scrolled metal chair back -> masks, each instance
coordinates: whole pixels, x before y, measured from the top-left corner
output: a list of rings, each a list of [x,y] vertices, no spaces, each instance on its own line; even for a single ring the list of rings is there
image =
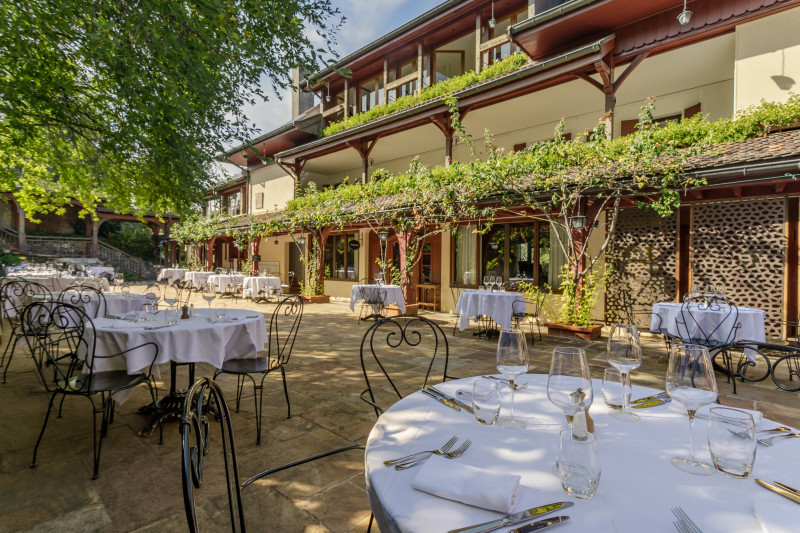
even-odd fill
[[[107,304],[106,299],[102,292],[94,286],[88,285],[74,285],[66,288],[58,295],[57,301],[86,309],[88,305],[94,301],[97,301],[97,311],[94,318],[104,316],[107,311]]]
[[[738,307],[726,300],[707,304],[698,302],[694,299],[690,299],[682,303],[680,313],[676,319],[677,330],[680,338],[686,343],[697,344],[711,348],[723,347],[733,343],[737,338],[738,331],[741,327],[738,317]],[[700,313],[713,312],[721,314],[721,320],[712,327],[702,321]]]
[[[30,300],[35,301],[47,301],[52,298],[51,294],[45,287],[40,284],[20,278],[13,278],[4,282],[0,290],[0,298],[5,316],[10,320],[8,322],[17,321]]]
[[[189,531],[194,533],[199,531],[195,503],[195,491],[200,488],[204,480],[204,462],[212,445],[211,433],[214,422],[218,423],[226,479],[230,526],[231,531],[244,533],[246,529],[234,433],[229,411],[221,390],[213,379],[206,377],[195,382],[187,393],[184,405],[181,421],[182,451],[182,481],[184,504]]]
[[[392,367],[396,366],[398,360],[402,360],[404,368],[408,361],[420,362],[423,357],[428,359],[423,378],[419,380],[421,386],[405,391],[409,393],[426,387],[432,376],[436,363],[441,362],[442,368],[442,382],[454,378],[448,375],[449,347],[447,339],[439,325],[425,317],[401,315],[397,317],[390,317],[379,320],[368,329],[362,339],[360,350],[360,359],[366,386],[360,398],[372,406],[378,416],[384,411],[375,393],[379,389],[401,400],[404,396],[400,389],[400,379],[392,379]]]
[[[269,328],[269,344],[268,348],[269,358],[269,368],[274,368],[287,363],[291,355],[302,318],[304,304],[302,298],[296,295],[292,295],[280,300],[271,317]]]

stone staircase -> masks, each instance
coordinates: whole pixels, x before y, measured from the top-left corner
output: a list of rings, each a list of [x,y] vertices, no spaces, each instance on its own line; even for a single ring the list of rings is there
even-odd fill
[[[27,255],[49,258],[67,257],[92,258],[92,246],[90,237],[57,236],[46,236],[26,235]],[[112,266],[117,270],[128,272],[143,278],[153,277],[153,267],[146,262],[100,240],[99,244],[98,259]],[[14,229],[0,226],[0,245],[6,249],[17,252],[18,233]]]

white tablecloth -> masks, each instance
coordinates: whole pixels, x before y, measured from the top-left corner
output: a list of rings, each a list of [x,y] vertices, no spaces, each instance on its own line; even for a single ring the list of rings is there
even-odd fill
[[[469,325],[469,319],[480,315],[489,316],[497,323],[499,327],[506,330],[511,329],[511,321],[514,310],[514,302],[521,301],[520,310],[524,309],[524,298],[522,294],[511,292],[494,292],[466,289],[460,293],[455,312],[459,314],[459,330],[464,331]]]
[[[355,303],[362,299],[361,289],[373,289],[378,288],[386,290],[383,302],[384,306],[392,303],[396,304],[402,313],[406,312],[406,304],[400,285],[383,285],[379,286],[375,285],[353,285],[351,290],[350,307],[351,311],[355,311]]]
[[[161,270],[157,278],[158,281],[165,279],[169,280],[169,284],[177,280],[183,280],[185,273],[189,272],[189,269],[171,268],[166,268]]]
[[[126,298],[120,293],[107,293],[103,295],[106,301],[106,308],[102,314],[100,313],[99,298],[91,298],[87,301],[77,299],[77,292],[75,301],[68,294],[61,300],[65,303],[77,306],[82,308],[89,318],[96,319],[105,314],[119,316],[133,311],[140,310],[147,301],[143,294],[129,294]],[[57,300],[60,294],[51,294],[49,298],[53,300]],[[28,301],[42,301],[39,298],[33,298]]]
[[[477,424],[470,412],[453,410],[418,392],[396,403],[381,416],[369,436],[365,454],[366,476],[371,504],[382,533],[442,532],[499,518],[502,514],[436,497],[410,488],[419,466],[400,472],[382,462],[421,450],[436,449],[454,435],[474,442],[458,462],[481,468],[520,475],[524,491],[515,511],[561,501],[573,501],[575,506],[548,516],[567,515],[572,519],[558,527],[559,532],[627,533],[632,532],[674,533],[672,507],[681,506],[705,533],[750,533],[761,530],[751,511],[753,498],[767,492],[751,480],[731,479],[719,474],[704,477],[687,474],[671,466],[670,457],[689,454],[688,416],[669,413],[667,405],[636,411],[643,418],[637,422],[622,422],[611,418],[602,399],[601,382],[594,380],[594,402],[589,411],[594,421],[602,473],[597,494],[591,500],[575,500],[565,494],[556,475],[552,473],[560,431],[567,426],[562,412],[547,400],[545,375],[522,375],[518,380],[531,386],[515,393],[515,415],[525,418],[529,426],[521,431]],[[753,477],[800,487],[800,472],[792,467],[800,450],[800,439],[786,439],[777,446],[758,448]],[[706,442],[707,420],[698,419],[695,424],[695,448],[698,458],[711,461]],[[471,389],[472,378],[444,383],[436,386],[452,394],[459,389]],[[650,389],[634,386],[634,399],[655,393]],[[503,394],[504,408],[501,416],[507,415],[507,387]],[[761,427],[776,427],[767,420]]]
[[[40,284],[46,289],[52,292],[60,292],[71,285],[75,285],[79,282],[83,285],[96,287],[104,291],[109,291],[109,282],[104,278],[87,278],[65,277],[51,277],[29,276],[24,276],[24,279]]]
[[[671,336],[688,340],[687,336],[694,337],[700,335],[700,329],[714,341],[721,344],[741,339],[765,342],[765,310],[743,307],[738,307],[738,316],[735,311],[731,312],[726,308],[719,309],[714,305],[712,309],[692,308],[691,316],[681,320],[682,325],[678,326],[678,320],[681,316],[682,303],[660,302],[653,305],[650,329],[655,332],[665,333]],[[734,321],[740,325],[736,332],[734,337],[730,337]]]
[[[158,313],[155,322],[134,323],[129,321],[100,318],[94,321],[96,330],[87,329],[88,345],[92,343],[92,335],[96,338],[95,353],[102,355],[113,354],[147,342],[154,342],[159,349],[157,365],[173,361],[180,363],[206,363],[220,369],[223,361],[238,358],[255,358],[258,351],[264,349],[268,341],[266,326],[263,314],[254,311],[231,309],[226,310],[227,317],[237,319],[230,322],[208,322],[215,310],[195,309],[197,318],[178,321],[174,326],[151,330],[144,329],[151,326],[164,324],[163,310]],[[130,375],[146,370],[153,353],[145,349],[135,350],[126,356],[98,361],[95,370],[115,370],[126,369]],[[125,397],[114,397],[123,402]]]
[[[272,276],[268,277],[245,277],[243,281],[243,293],[242,297],[254,297],[258,296],[259,292],[263,290],[266,297],[269,293],[269,288],[280,290],[281,286],[281,280],[276,276]]]
[[[205,272],[189,271],[184,274],[184,280],[192,283],[193,288],[199,288],[204,284],[208,282],[209,277],[214,273],[210,272]]]
[[[93,277],[97,277],[104,273],[108,273],[112,274],[112,279],[116,275],[114,267],[106,266],[86,266],[85,270],[89,275]]]
[[[240,274],[234,274],[228,275],[224,274],[222,275],[210,275],[208,278],[208,283],[210,283],[217,287],[217,292],[223,292],[230,285],[242,284],[244,280],[244,275]]]

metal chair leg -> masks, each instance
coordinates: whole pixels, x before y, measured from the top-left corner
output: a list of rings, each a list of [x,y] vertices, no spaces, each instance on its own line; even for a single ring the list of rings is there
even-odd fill
[[[282,377],[285,396],[287,403],[287,419],[292,417],[291,416],[290,402],[289,398],[287,385],[285,373],[285,370],[283,366],[280,367]]]
[[[36,459],[38,451],[38,448],[41,442],[46,428],[48,423],[49,418],[55,398],[55,395],[59,392],[55,390],[51,396],[43,425],[34,448],[32,462],[29,468],[34,468],[38,466]]]

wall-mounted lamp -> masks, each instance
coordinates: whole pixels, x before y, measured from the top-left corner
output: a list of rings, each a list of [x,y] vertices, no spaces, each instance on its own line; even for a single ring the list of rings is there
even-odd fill
[[[489,21],[488,20],[488,25],[490,29],[494,29],[496,25],[496,21],[494,17],[494,3],[492,0],[491,9],[491,17]]]
[[[325,101],[329,103],[331,100],[330,92],[330,88],[328,85],[327,90],[327,94],[325,98]]]
[[[374,160],[373,158],[369,158],[368,162],[370,167],[374,166]]]
[[[690,23],[693,13],[687,9],[687,0],[684,1],[683,11],[678,15],[677,19],[680,25],[684,26]]]

